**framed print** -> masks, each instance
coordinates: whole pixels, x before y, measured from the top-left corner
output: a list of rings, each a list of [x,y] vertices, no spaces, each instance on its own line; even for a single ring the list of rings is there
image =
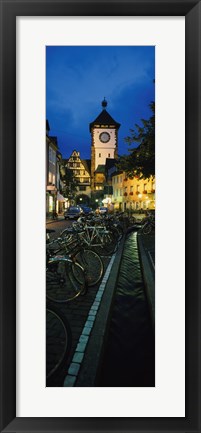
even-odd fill
[[[199,269],[200,251],[200,76],[200,37],[201,5],[199,1],[93,2],[43,1],[9,2],[1,0],[2,55],[1,106],[1,195],[2,199],[1,222],[1,431],[145,431],[175,431],[191,432],[200,431],[200,273]],[[146,64],[141,74],[155,85],[156,99],[156,170],[157,174],[156,243],[156,304],[155,329],[156,345],[155,380],[141,382],[134,386],[120,380],[112,385],[93,385],[92,379],[96,356],[89,360],[88,368],[83,369],[82,377],[88,378],[87,385],[79,385],[76,370],[79,366],[80,351],[76,349],[64,383],[48,386],[45,380],[45,251],[44,222],[46,218],[45,197],[45,165],[44,126],[47,115],[55,119],[61,115],[63,124],[75,126],[74,135],[81,141],[83,117],[74,118],[71,109],[74,102],[77,112],[87,112],[86,101],[92,108],[94,89],[100,86],[100,96],[104,90],[102,78],[106,70],[108,76],[121,65],[121,81],[110,82],[114,97],[129,105],[134,95],[130,91],[131,74],[138,80],[137,61],[140,57]],[[102,114],[87,121],[95,150],[91,149],[94,178],[93,187],[101,188],[103,157],[115,159],[115,145],[121,119],[111,116],[107,95],[102,94]],[[54,217],[63,210],[69,218],[67,198],[71,200],[70,205],[83,211],[82,200],[86,199],[82,180],[78,202],[73,201],[72,190],[65,196],[65,186],[54,193],[54,156],[58,149],[55,134],[45,136],[49,146],[48,159],[53,169],[48,171],[48,216]],[[125,197],[133,198],[136,189],[136,199],[128,209],[148,210],[150,203],[145,194],[155,194],[155,184],[143,183],[142,195],[139,181],[137,185],[130,183],[123,185]],[[65,70],[65,79],[74,84],[70,88],[63,82],[60,91],[64,106],[57,109],[54,93],[56,87],[54,70],[60,71],[62,66]],[[81,164],[82,177],[88,173],[86,160],[79,159],[70,136],[72,129],[68,137],[68,164]],[[84,80],[80,88],[80,57],[91,87]],[[104,285],[97,293],[90,316],[95,315]],[[108,209],[113,202],[100,202],[98,207],[94,197],[94,210]],[[101,311],[103,317],[113,297],[111,292]],[[120,177],[112,184],[118,198]],[[88,339],[86,326],[78,345]],[[128,355],[120,376],[130,363]],[[92,341],[98,354],[97,337]],[[96,327],[99,338],[102,321]],[[116,279],[121,258],[116,263]],[[64,65],[65,56],[73,60]],[[129,47],[129,56],[125,56],[125,47]],[[103,280],[106,285],[110,268]],[[94,76],[99,77],[93,87]],[[54,69],[47,67],[52,61]]]

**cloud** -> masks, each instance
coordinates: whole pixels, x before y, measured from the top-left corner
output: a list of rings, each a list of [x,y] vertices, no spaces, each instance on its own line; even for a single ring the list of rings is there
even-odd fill
[[[143,104],[147,106],[147,98],[150,94],[150,88],[153,86],[152,81],[154,77],[154,48],[146,47],[96,47],[53,47],[47,51],[47,115],[49,115],[52,128],[58,131],[55,135],[62,131],[61,136],[62,143],[66,140],[72,140],[72,145],[86,142],[90,143],[89,127],[89,123],[95,119],[102,109],[101,102],[105,96],[108,102],[108,110],[114,118],[122,124],[121,131],[131,126],[133,112],[136,117],[140,115],[140,108]]]
[[[67,55],[65,63],[63,56],[61,63],[58,62],[50,67],[49,76],[47,73],[47,88],[51,93],[52,98],[50,104],[55,106],[58,111],[66,110],[71,110],[74,124],[78,124],[84,117],[84,112],[94,104],[100,104],[104,96],[112,101],[114,97],[122,93],[124,89],[131,85],[137,86],[146,79],[150,60],[146,58],[139,62],[138,59],[139,55],[138,51],[127,49],[127,47],[97,47],[95,51],[93,46],[90,57],[90,47],[87,47],[87,55],[85,58],[84,63],[78,59],[72,65],[72,59],[69,63]],[[68,52],[68,46],[65,51]],[[86,62],[88,57],[89,63]],[[93,57],[94,51],[96,55]]]

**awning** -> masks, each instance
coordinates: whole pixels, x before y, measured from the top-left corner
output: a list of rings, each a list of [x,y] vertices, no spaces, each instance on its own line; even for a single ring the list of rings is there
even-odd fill
[[[66,198],[65,198],[59,193],[57,193],[57,200],[63,202],[67,201],[66,200]]]
[[[47,185],[46,189],[47,191],[51,191],[56,192],[56,188],[55,185]]]

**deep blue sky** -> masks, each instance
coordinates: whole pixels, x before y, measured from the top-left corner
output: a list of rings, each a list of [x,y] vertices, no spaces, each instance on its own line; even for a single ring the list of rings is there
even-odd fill
[[[82,159],[90,158],[91,139],[88,125],[99,115],[102,110],[101,102],[105,96],[108,103],[107,110],[114,119],[121,124],[119,131],[119,154],[127,153],[128,145],[123,141],[135,123],[140,124],[141,118],[149,118],[150,114],[149,103],[155,99],[155,88],[153,82],[155,78],[155,47],[123,46],[51,46],[46,48],[46,116],[50,125],[50,135],[57,136],[59,148],[64,158],[68,158],[74,149],[79,150]]]

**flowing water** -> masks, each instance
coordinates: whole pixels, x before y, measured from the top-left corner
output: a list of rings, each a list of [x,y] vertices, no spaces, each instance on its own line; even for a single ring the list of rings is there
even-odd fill
[[[127,237],[124,248],[119,275],[116,293],[115,295],[108,338],[106,348],[103,359],[98,386],[109,387],[148,387],[155,386],[155,350],[154,333],[149,312],[141,270],[138,252],[137,239],[137,232],[132,232]]]

